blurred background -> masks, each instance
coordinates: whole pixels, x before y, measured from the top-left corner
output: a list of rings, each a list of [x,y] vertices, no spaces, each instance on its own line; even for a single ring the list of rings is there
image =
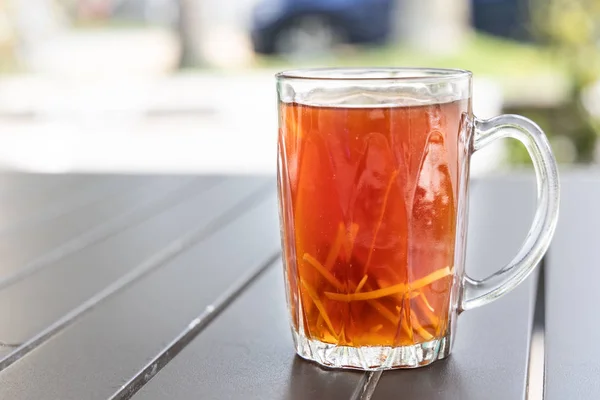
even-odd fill
[[[476,76],[474,111],[481,117],[490,117],[501,112],[518,113],[536,120],[549,135],[557,158],[563,163],[596,163],[600,162],[600,0],[112,0],[0,0],[0,167],[45,172],[94,171],[123,172],[271,172],[275,170],[276,105],[273,73],[284,68],[316,66],[422,66],[472,69]],[[525,150],[508,140],[489,151],[477,171],[514,167],[529,162]]]

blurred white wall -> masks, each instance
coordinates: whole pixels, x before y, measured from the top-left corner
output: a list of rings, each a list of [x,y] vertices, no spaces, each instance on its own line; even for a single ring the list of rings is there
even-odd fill
[[[0,121],[4,129],[0,130],[0,167],[15,168],[32,171],[55,172],[91,171],[95,172],[208,173],[275,173],[276,162],[277,109],[273,71],[264,71],[224,74],[220,72],[182,73],[147,82],[116,81],[93,85],[67,85],[54,81],[24,80],[0,81]],[[483,119],[499,114],[502,108],[502,93],[494,82],[477,79],[474,84],[474,112]],[[503,159],[504,147],[503,142],[497,142],[473,156],[472,175],[477,176],[498,168]],[[18,118],[31,113],[36,117],[32,120]],[[2,120],[2,114],[15,117]]]

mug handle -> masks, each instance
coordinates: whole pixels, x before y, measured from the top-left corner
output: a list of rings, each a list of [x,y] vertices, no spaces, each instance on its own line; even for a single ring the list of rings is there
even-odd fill
[[[515,138],[524,144],[533,162],[537,184],[537,208],[533,222],[524,242],[517,254],[509,263],[496,273],[482,280],[476,280],[471,278],[465,273],[463,280],[463,288],[462,297],[459,307],[459,311],[468,310],[485,305],[497,299],[510,291],[523,282],[541,260],[548,248],[556,227],[560,200],[559,181],[557,165],[547,138],[538,125],[526,118],[516,115],[502,115],[488,120],[474,120],[474,130],[473,153],[486,146],[497,139],[508,137]]]

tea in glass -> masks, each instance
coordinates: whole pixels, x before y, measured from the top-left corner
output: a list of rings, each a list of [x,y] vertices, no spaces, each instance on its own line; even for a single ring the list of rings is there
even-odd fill
[[[555,165],[545,138],[535,125],[521,117],[502,116],[490,121],[475,120],[471,108],[471,73],[458,70],[392,69],[366,70],[341,69],[294,71],[278,75],[279,113],[278,164],[278,187],[286,289],[296,350],[299,355],[326,366],[367,370],[418,367],[446,357],[450,352],[453,327],[459,311],[488,303],[516,286],[533,268],[545,250],[554,229],[558,198]],[[529,149],[538,171],[546,174],[539,181],[545,203],[537,210],[534,234],[529,235],[522,250],[507,267],[484,281],[465,280],[464,269],[469,162],[471,153],[501,135],[501,128],[522,129],[522,136],[516,135]]]
[[[467,111],[467,101],[419,106],[358,108],[336,107],[320,107],[298,104],[281,104],[283,117],[280,144],[287,167],[280,179],[285,190],[283,201],[291,205],[285,224],[291,227],[285,245],[288,283],[298,295],[291,307],[303,309],[302,322],[307,338],[344,346],[399,346],[425,342],[445,335],[453,275],[458,171],[460,161],[458,141],[461,114]]]

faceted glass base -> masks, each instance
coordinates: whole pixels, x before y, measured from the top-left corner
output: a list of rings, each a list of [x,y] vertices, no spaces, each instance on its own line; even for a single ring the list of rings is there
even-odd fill
[[[414,368],[426,366],[437,360],[446,358],[450,352],[450,336],[410,346],[389,347],[385,346],[367,346],[359,347],[339,346],[307,338],[297,332],[293,332],[295,346],[297,354],[305,359],[319,363],[323,366],[331,368],[356,369],[370,371],[393,369]]]

